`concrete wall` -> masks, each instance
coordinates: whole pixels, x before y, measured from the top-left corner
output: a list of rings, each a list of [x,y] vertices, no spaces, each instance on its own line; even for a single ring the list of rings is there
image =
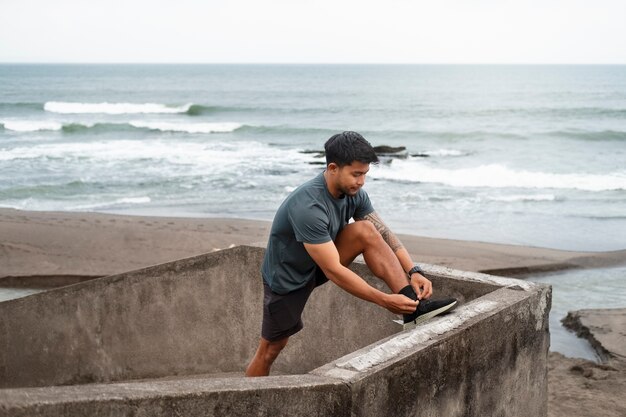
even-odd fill
[[[264,250],[250,247],[235,248],[75,285],[0,303],[0,388],[0,416],[77,415],[103,416],[286,415],[419,416],[547,415],[547,376],[549,287],[520,281],[423,265],[439,294],[452,294],[462,301],[453,313],[436,318],[415,329],[404,331],[390,320],[396,317],[373,305],[354,298],[330,283],[315,290],[304,314],[305,330],[295,336],[273,369],[277,373],[296,374],[250,380],[236,375],[196,375],[243,371],[256,346],[260,330],[262,282],[258,271]],[[353,268],[379,289],[385,287],[360,263]],[[145,381],[79,385],[88,382],[127,381],[141,378]]]
[[[251,274],[252,265],[259,265],[263,250],[236,249],[183,260],[114,276],[107,277],[0,303],[0,387],[56,385],[155,377],[171,375],[239,370],[251,353],[258,328],[258,298],[260,281],[258,274]]]
[[[337,380],[310,375],[301,375],[249,379],[237,378],[194,379],[188,380],[102,384],[56,387],[0,390],[0,417],[36,417],[40,416],[79,417],[171,417],[176,416],[187,417],[280,416],[303,417],[350,417],[351,394],[347,385]]]
[[[531,312],[544,310],[546,294],[537,293],[529,298],[527,293],[508,289],[501,289],[459,308],[458,316],[436,319],[407,334],[394,336],[312,371],[316,375],[339,378],[351,386],[353,415],[362,416],[392,415],[397,416],[547,416],[547,353],[549,345],[548,321]]]
[[[181,260],[123,274],[98,279],[18,299],[0,303],[0,388],[76,384],[181,375],[242,371],[254,353],[260,335],[262,286],[259,270],[264,250],[252,247],[239,247]],[[274,372],[294,374],[303,373],[401,330],[392,320],[397,317],[374,305],[357,299],[330,283],[316,289],[303,316],[305,328],[290,344],[274,367]],[[438,290],[466,299],[457,281],[447,280],[436,284]],[[381,290],[385,290],[384,283],[371,275],[364,265],[355,263],[356,270]],[[496,287],[475,285],[467,294],[473,298]]]

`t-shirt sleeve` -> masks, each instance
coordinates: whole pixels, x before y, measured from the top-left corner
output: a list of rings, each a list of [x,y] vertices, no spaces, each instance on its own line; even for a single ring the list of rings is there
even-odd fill
[[[356,219],[360,219],[373,212],[374,212],[374,208],[372,204],[366,191],[361,188],[357,197],[357,203],[354,215],[353,217]]]
[[[293,205],[288,210],[288,217],[293,229],[297,241],[304,243],[319,244],[328,242],[332,240],[329,231],[329,219],[327,214],[321,205],[317,203],[312,202],[308,204]]]

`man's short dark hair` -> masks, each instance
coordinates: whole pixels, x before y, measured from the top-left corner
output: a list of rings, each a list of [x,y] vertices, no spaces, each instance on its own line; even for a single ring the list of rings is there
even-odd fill
[[[328,139],[324,146],[326,159],[326,164],[335,163],[340,167],[348,165],[355,161],[366,163],[379,163],[378,158],[371,144],[366,140],[359,133],[351,131],[347,131],[334,135]]]

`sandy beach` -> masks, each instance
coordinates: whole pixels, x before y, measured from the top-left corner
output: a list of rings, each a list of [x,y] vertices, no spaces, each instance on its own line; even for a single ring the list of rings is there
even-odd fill
[[[55,276],[103,276],[130,270],[241,244],[265,245],[271,222],[239,219],[147,217],[89,213],[19,211],[11,209],[0,209],[0,277]],[[534,273],[572,268],[602,267],[626,263],[626,250],[607,252],[576,252],[532,247],[399,235],[414,261],[442,265],[457,269],[490,273],[503,276],[522,276]]]
[[[268,235],[270,222],[238,219],[143,217],[91,213],[37,212],[0,209],[0,286],[52,286],[126,271],[242,244],[264,245]],[[484,272],[505,276],[524,276],[534,273],[571,268],[590,268],[626,264],[626,250],[610,252],[575,252],[541,248],[399,235],[416,262],[432,263],[464,270]],[[588,361],[567,358],[557,353],[551,353],[549,374],[550,382],[549,416],[623,415],[626,407],[620,395],[626,388],[626,366],[622,358],[613,358],[605,364],[596,364]]]

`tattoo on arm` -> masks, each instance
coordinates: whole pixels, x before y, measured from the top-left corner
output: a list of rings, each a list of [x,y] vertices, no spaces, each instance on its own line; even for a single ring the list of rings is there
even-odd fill
[[[387,226],[376,212],[372,212],[361,219],[354,219],[357,220],[367,220],[371,222],[382,236],[384,240],[391,248],[394,253],[399,249],[403,247],[402,243],[400,241],[396,236]]]

